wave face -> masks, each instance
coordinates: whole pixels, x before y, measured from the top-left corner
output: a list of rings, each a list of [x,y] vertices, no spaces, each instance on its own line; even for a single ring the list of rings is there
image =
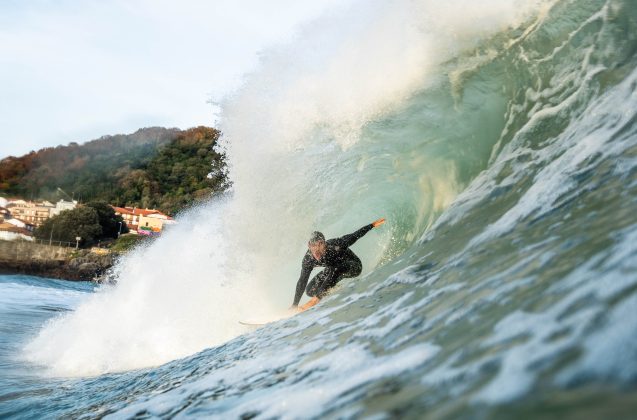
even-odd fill
[[[182,215],[180,225],[152,246],[132,254],[117,267],[118,286],[95,293],[71,313],[51,320],[26,348],[26,358],[54,376],[80,376],[63,382],[75,392],[100,389],[106,395],[54,413],[125,416],[158,415],[297,417],[307,416],[418,415],[426,411],[433,417],[538,415],[554,408],[578,415],[591,409],[626,415],[635,411],[637,372],[636,174],[637,158],[637,11],[629,1],[490,1],[362,2],[307,27],[292,44],[264,53],[260,71],[248,76],[242,89],[224,102],[221,125],[233,189],[229,197]],[[382,215],[389,221],[353,246],[366,267],[361,278],[345,281],[314,310],[251,332],[236,320],[274,313],[290,305],[308,232],[320,228],[329,238],[350,232]]]

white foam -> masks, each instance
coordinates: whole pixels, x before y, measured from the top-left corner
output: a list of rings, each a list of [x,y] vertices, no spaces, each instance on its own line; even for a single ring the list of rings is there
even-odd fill
[[[249,277],[252,266],[245,253],[227,243],[221,247],[224,228],[219,220],[214,220],[220,213],[224,204],[220,202],[219,207],[211,206],[200,209],[187,216],[189,221],[168,232],[151,246],[131,254],[117,267],[119,283],[89,297],[72,313],[52,320],[26,348],[26,357],[32,362],[48,366],[54,375],[88,375],[155,365],[194,353],[206,347],[221,343],[250,329],[239,324],[237,320],[260,314],[267,314],[275,311]]]
[[[584,357],[557,376],[557,382],[564,384],[578,377],[593,373],[599,376],[614,376],[626,381],[634,379],[637,371],[632,363],[622,363],[626,358],[634,355],[637,348],[634,332],[637,325],[634,296],[629,297],[614,308],[605,325],[596,325],[596,318],[607,311],[608,300],[616,298],[637,283],[637,278],[623,275],[629,268],[636,253],[635,244],[636,227],[632,227],[623,232],[620,241],[604,254],[615,257],[589,260],[551,287],[549,293],[562,292],[564,296],[542,313],[514,312],[498,322],[491,337],[483,342],[484,346],[504,345],[512,340],[520,340],[504,353],[498,373],[475,397],[476,401],[499,403],[509,401],[522,395],[530,389],[540,371],[533,367],[583,343],[586,351]],[[575,305],[585,298],[587,302],[586,306],[578,309]],[[593,335],[588,332],[593,327],[597,329]]]
[[[534,176],[533,183],[510,209],[495,222],[486,227],[481,234],[472,239],[467,248],[472,247],[487,240],[511,231],[522,220],[530,216],[539,217],[555,208],[558,202],[567,198],[575,185],[574,177],[594,165],[590,158],[596,154],[608,157],[619,155],[624,150],[629,139],[616,139],[613,133],[618,133],[633,117],[637,108],[637,98],[631,87],[637,80],[637,70],[629,76],[616,87],[596,101],[592,103],[581,113],[581,117],[573,121],[560,136],[560,140],[548,145],[537,151],[529,151],[533,161],[544,164],[539,172]],[[517,132],[515,138],[504,148],[495,165],[491,166],[488,172],[473,181],[474,187],[469,188],[460,202],[465,201],[472,205],[476,205],[480,198],[476,191],[483,192],[493,189],[495,184],[492,179],[499,169],[498,164],[513,160],[523,150],[521,142],[534,127],[543,119],[555,115],[572,106],[579,97],[587,94],[587,86],[595,75],[603,69],[599,65],[588,70],[579,88],[560,104],[535,112],[525,126]],[[510,184],[524,171],[518,170],[511,176],[515,178],[507,181],[502,185]]]
[[[600,330],[586,338],[584,343],[585,353],[580,360],[567,368],[557,376],[556,381],[559,385],[566,386],[576,380],[589,378],[618,379],[620,383],[631,384],[637,377],[637,332],[637,295],[632,295],[619,303],[609,314],[604,325]]]
[[[354,337],[362,337],[373,340],[386,336],[399,326],[411,320],[413,311],[417,308],[416,305],[407,305],[404,303],[412,297],[413,292],[408,292],[393,302],[380,308],[372,314],[365,318],[360,324]]]
[[[221,402],[200,403],[196,408],[198,413],[206,413],[207,405],[214,406],[213,412],[228,418],[237,418],[248,412],[258,412],[265,418],[285,417],[296,418],[322,414],[326,407],[332,407],[341,402],[352,402],[357,399],[356,395],[364,392],[363,386],[386,377],[391,377],[424,364],[438,352],[439,348],[426,344],[420,344],[386,356],[375,357],[362,347],[352,345],[337,349],[315,360],[299,365],[298,361],[318,349],[309,344],[296,353],[278,354],[265,353],[258,355],[256,359],[241,360],[227,368],[217,370],[200,380],[132,405],[106,418],[121,418],[134,416],[137,412],[146,411],[154,415],[162,415],[169,409],[181,406],[192,396],[223,384],[226,388],[247,389],[244,393],[226,398]],[[303,386],[296,381],[289,380],[269,389],[265,393],[258,386],[251,390],[249,384],[262,378],[274,375],[275,369],[303,379]],[[312,372],[322,372],[319,378]]]

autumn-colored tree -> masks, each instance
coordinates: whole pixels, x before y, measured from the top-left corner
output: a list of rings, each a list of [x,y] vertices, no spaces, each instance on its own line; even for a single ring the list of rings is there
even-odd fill
[[[208,127],[198,127],[183,131],[177,129],[147,128],[130,135],[107,136],[81,145],[74,143],[68,145],[42,149],[19,158],[9,157],[0,161],[0,194],[52,200],[69,197],[60,192],[60,188],[82,202],[99,200],[111,204],[122,206],[157,208],[170,215],[193,203],[225,190],[226,182],[224,157],[216,151],[214,147],[220,135],[219,131]]]

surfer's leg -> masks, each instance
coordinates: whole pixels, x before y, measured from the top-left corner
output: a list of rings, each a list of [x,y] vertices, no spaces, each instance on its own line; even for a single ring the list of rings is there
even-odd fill
[[[319,284],[315,296],[323,298],[327,292],[341,280],[345,278],[350,278],[358,276],[362,271],[362,263],[356,256],[341,266],[335,267],[328,267],[332,270],[324,276],[322,283]],[[324,272],[328,270],[327,268]]]
[[[332,269],[328,267],[323,270],[313,277],[311,281],[308,284],[306,288],[306,294],[311,297],[315,297],[320,289],[321,285],[324,281],[326,276],[331,272],[327,271]]]
[[[330,268],[329,272],[324,276],[323,281],[319,284],[317,288],[316,295],[321,300],[333,286],[334,287],[341,279],[345,277],[345,274],[340,266],[335,268]]]
[[[344,278],[349,278],[359,276],[362,270],[362,264],[359,258],[352,254],[352,258],[348,259],[341,265],[334,267],[327,267],[315,276],[313,278],[308,285],[306,289],[307,295],[311,297],[317,297],[321,299],[326,295],[328,291]]]

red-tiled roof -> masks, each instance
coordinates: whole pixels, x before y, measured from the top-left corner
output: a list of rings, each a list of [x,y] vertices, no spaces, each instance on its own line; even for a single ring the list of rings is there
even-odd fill
[[[152,214],[157,214],[167,216],[160,211],[155,209],[147,209],[127,207],[122,208],[122,207],[111,206],[115,211],[121,214],[125,214],[136,215],[146,216]]]
[[[115,206],[111,206],[114,210],[116,212],[122,214],[131,214],[133,213],[125,208]]]

